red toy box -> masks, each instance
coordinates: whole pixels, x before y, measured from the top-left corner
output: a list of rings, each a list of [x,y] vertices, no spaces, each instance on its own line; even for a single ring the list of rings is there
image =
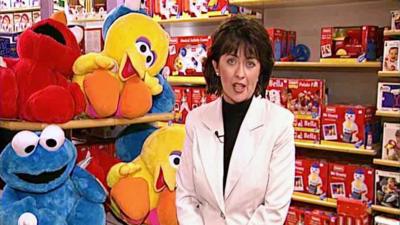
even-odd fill
[[[178,114],[179,115],[176,121],[176,122],[180,123],[184,123],[187,115],[190,111],[191,110],[190,105],[191,107],[192,93],[191,88],[181,87],[173,87],[173,88],[175,95],[176,100],[175,101],[174,108],[174,112]]]
[[[376,135],[375,129],[377,122],[376,118],[374,117],[375,111],[375,107],[371,106],[349,105],[327,105],[323,110],[321,132],[322,130],[322,137],[321,144],[331,144],[348,147],[363,148],[371,149],[375,139],[374,135]]]
[[[285,108],[287,108],[288,100],[288,79],[284,78],[270,78],[269,83],[267,87],[267,93],[268,99],[272,102]]]
[[[337,210],[338,216],[337,225],[370,225],[369,214],[368,216],[367,209],[367,204],[357,200],[345,198],[339,198],[337,202]]]
[[[378,36],[378,27],[374,26],[359,26],[355,27],[325,27],[321,29],[320,56],[322,62],[339,62],[343,61],[354,62],[359,62],[367,60],[372,61],[376,60],[377,56]]]
[[[342,164],[330,163],[329,166],[329,191],[330,197],[335,198],[346,197],[358,200],[362,200],[366,202],[372,202],[374,195],[374,169],[369,167],[365,167],[356,165],[346,165]]]
[[[295,166],[295,188],[294,186],[295,191],[303,192],[321,196],[323,196],[326,194],[328,185],[328,163],[319,160],[307,159],[296,159]]]
[[[291,53],[294,48],[296,45],[296,31],[287,31],[287,55],[289,59],[289,61],[292,61],[292,55]]]
[[[309,130],[310,131],[304,130],[300,130],[303,128],[299,128],[295,127],[294,136],[295,134],[295,140],[298,141],[310,143],[320,144],[320,132],[319,130],[315,131]]]
[[[155,20],[169,19],[172,17],[176,17],[182,13],[182,1],[180,0],[154,0],[153,8],[154,10],[153,18],[157,19]]]
[[[289,209],[288,213],[286,218],[285,225],[295,225],[304,224],[305,214],[306,210],[303,209],[298,207],[291,206]]]
[[[286,39],[285,30],[276,28],[268,28],[267,31],[268,32],[271,43],[273,49],[274,57],[275,61],[279,61],[285,56],[286,52],[285,53],[283,51],[285,50],[286,51],[286,46],[285,48],[282,46],[286,45]]]
[[[197,88],[192,88],[192,94],[191,107],[189,108],[193,109],[198,107],[202,105],[207,103],[207,97],[204,88],[199,87]]]
[[[307,211],[305,214],[305,225],[336,225],[337,216],[333,213],[320,210],[314,210],[312,211]]]

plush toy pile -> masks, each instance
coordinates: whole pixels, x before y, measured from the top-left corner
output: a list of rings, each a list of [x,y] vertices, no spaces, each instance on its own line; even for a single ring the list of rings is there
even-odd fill
[[[175,203],[176,171],[179,164],[184,141],[185,133],[184,128],[179,126],[167,126],[159,129],[153,132],[145,141],[140,155],[131,162],[127,163],[119,163],[112,167],[108,175],[107,180],[108,184],[111,188],[110,197],[112,209],[115,214],[124,221],[129,224],[170,225],[177,224]]]
[[[77,154],[76,149],[72,142],[65,138],[64,133],[58,126],[53,125],[46,127],[40,134],[28,131],[22,131],[16,134],[0,155],[0,176],[6,183],[0,202],[0,225],[19,225],[23,224],[36,225],[105,225],[105,214],[103,205],[106,195],[104,190],[94,177],[79,167],[75,166],[75,162]]]

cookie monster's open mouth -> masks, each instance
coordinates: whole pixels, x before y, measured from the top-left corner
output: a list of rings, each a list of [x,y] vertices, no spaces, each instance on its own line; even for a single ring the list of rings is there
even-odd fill
[[[139,75],[138,74],[138,73],[132,64],[132,63],[129,57],[127,57],[126,61],[121,74],[124,79],[127,79],[133,76]]]
[[[66,170],[67,166],[64,166],[64,167],[58,170],[50,172],[46,172],[36,175],[27,174],[23,173],[16,173],[16,174],[20,179],[25,181],[29,183],[39,184],[48,183],[56,179],[61,176],[64,172]]]

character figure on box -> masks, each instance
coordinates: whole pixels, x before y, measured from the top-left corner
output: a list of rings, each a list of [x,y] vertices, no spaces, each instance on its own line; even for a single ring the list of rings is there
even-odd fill
[[[160,14],[167,19],[168,19],[172,16],[178,15],[178,5],[176,1],[177,0],[161,0],[161,10]]]
[[[281,102],[280,91],[278,90],[269,90],[268,92],[269,100],[274,103],[281,106],[282,105]]]
[[[395,132],[396,141],[392,139],[388,141],[384,148],[385,148],[387,159],[390,160],[400,161],[400,129]]]
[[[191,0],[190,3],[190,11],[195,17],[199,17],[203,14],[207,13],[208,11],[208,1],[206,0]]]
[[[351,184],[351,198],[360,200],[367,201],[368,199],[366,196],[368,192],[368,189],[364,181],[365,179],[365,175],[363,170],[361,169],[357,169],[354,174],[354,179]]]
[[[388,55],[385,56],[384,61],[384,70],[387,71],[398,71],[397,63],[398,59],[398,48],[396,47],[391,47],[388,52]]]
[[[356,123],[355,124],[356,116],[353,110],[352,109],[348,109],[345,114],[345,120],[343,123],[343,132],[342,137],[341,137],[344,142],[353,143],[357,142],[358,140],[357,133],[358,135],[358,127]]]
[[[308,177],[308,192],[314,194],[318,195],[323,194],[322,187],[322,180],[320,176],[319,177],[320,171],[320,167],[318,163],[313,163],[310,169],[310,173]]]

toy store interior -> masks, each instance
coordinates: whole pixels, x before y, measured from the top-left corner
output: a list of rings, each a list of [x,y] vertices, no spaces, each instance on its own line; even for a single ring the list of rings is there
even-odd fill
[[[185,135],[185,118],[190,111],[217,98],[207,93],[202,64],[211,44],[210,35],[228,18],[239,16],[254,18],[262,23],[271,41],[275,63],[269,83],[265,88],[268,100],[294,113],[294,135],[296,151],[294,189],[285,225],[400,225],[400,0],[118,0],[0,0],[0,225],[51,225],[55,224],[118,225],[122,224],[177,225],[175,200],[176,174],[183,148]]]

